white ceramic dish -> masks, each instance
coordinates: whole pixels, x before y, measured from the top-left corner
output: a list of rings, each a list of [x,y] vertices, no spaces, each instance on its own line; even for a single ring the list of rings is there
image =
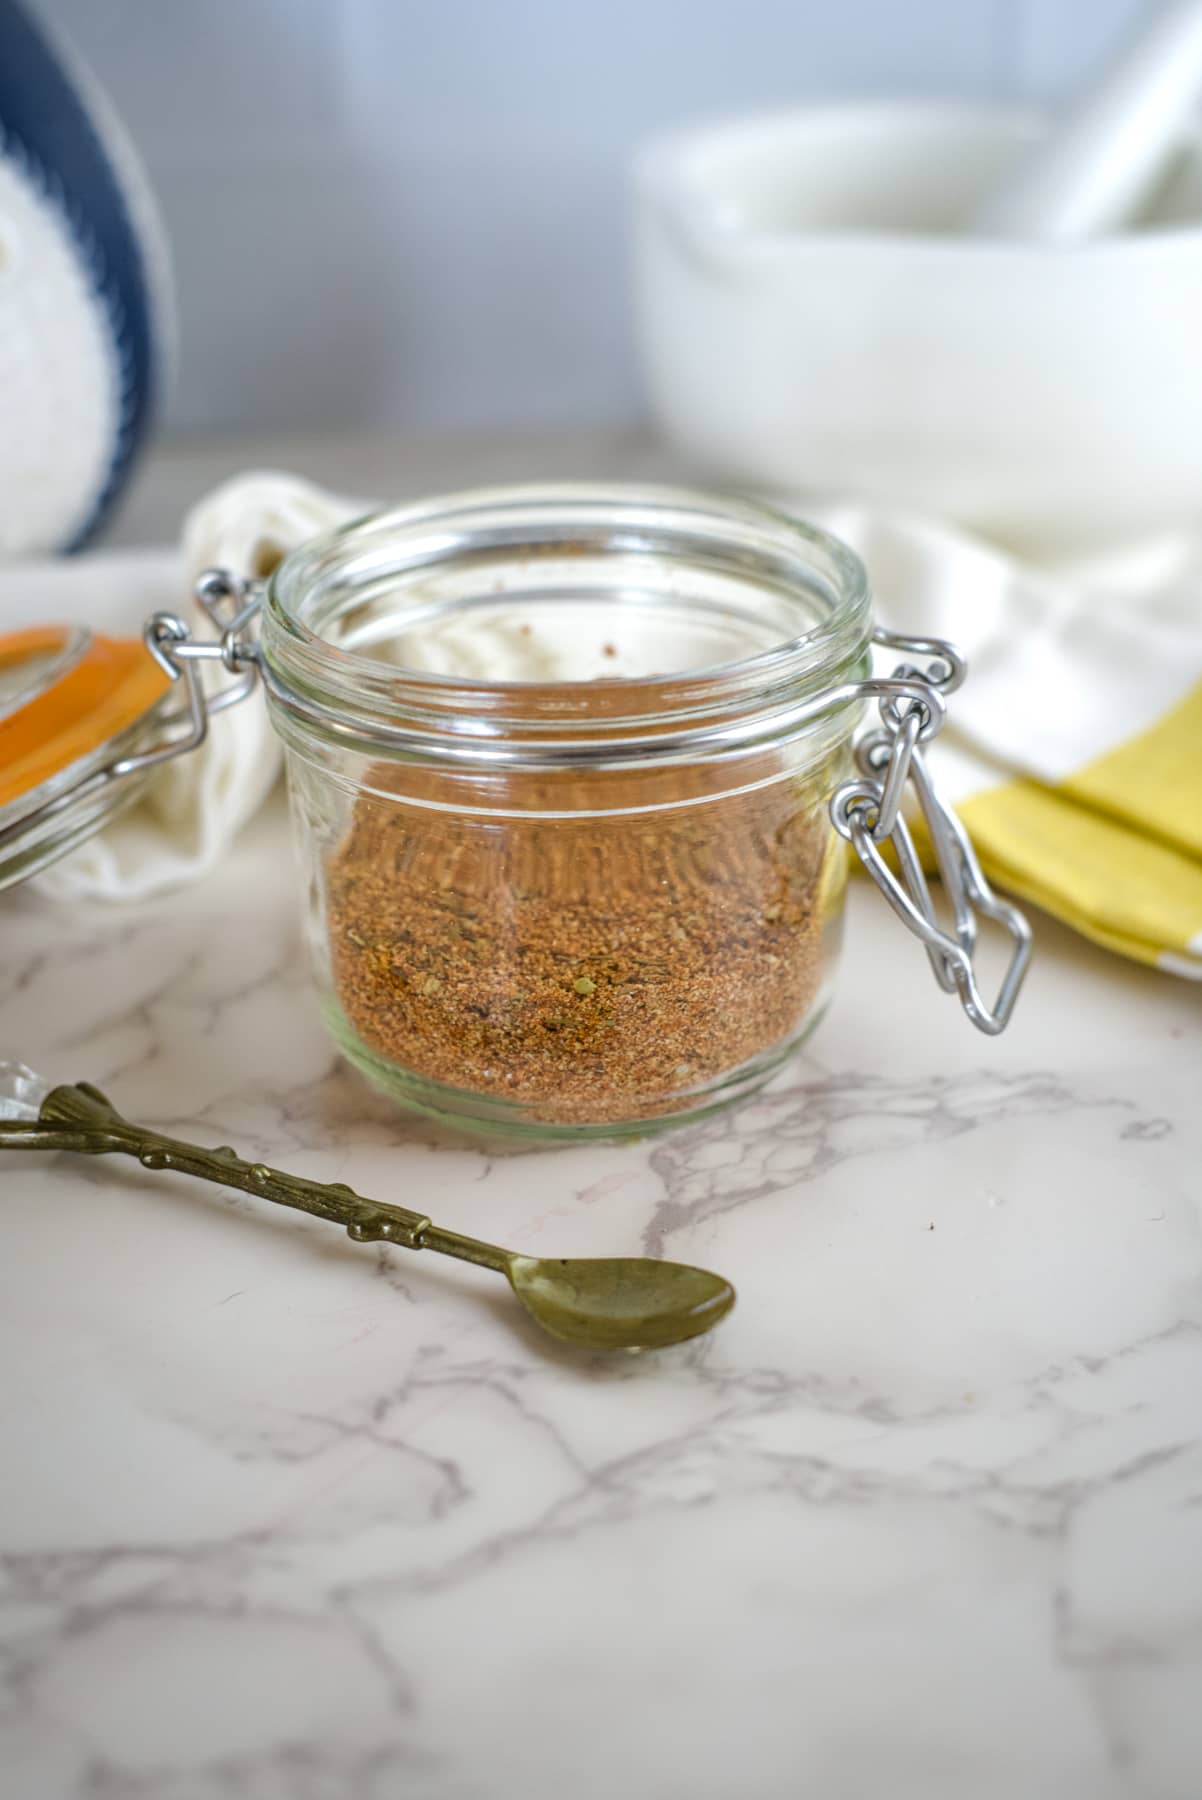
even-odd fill
[[[728,479],[783,489],[854,493],[943,515],[1030,549],[1069,551],[1181,524],[1202,516],[1202,133],[1191,143],[1138,231],[1081,244],[1050,246],[959,237],[956,230],[1044,128],[1038,115],[1008,109],[926,104],[827,107],[722,124],[655,141],[636,164],[638,297],[643,350],[653,408],[668,434],[694,461]]]

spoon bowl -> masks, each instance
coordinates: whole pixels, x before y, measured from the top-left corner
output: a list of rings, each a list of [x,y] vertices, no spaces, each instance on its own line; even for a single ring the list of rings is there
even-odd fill
[[[734,1306],[735,1290],[723,1277],[693,1266],[642,1258],[536,1258],[514,1254],[509,1256],[505,1271],[515,1295],[532,1318],[552,1336],[585,1348],[600,1350],[661,1348],[710,1331]]]

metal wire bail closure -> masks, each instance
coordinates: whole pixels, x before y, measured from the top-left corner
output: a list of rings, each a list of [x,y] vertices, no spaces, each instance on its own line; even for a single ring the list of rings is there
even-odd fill
[[[195,750],[207,739],[209,718],[246,699],[258,679],[258,648],[247,632],[261,604],[262,583],[236,578],[224,570],[209,570],[196,583],[197,600],[221,637],[213,642],[195,640],[189,625],[178,613],[158,612],[147,620],[142,633],[147,650],[174,684],[182,684],[184,706],[167,708],[158,719],[154,741],[144,747],[83,770],[77,779],[64,782],[48,797],[31,807],[22,807],[18,819],[0,829],[0,852],[111,786]],[[215,661],[238,678],[215,692],[205,692],[200,664]]]
[[[189,753],[206,741],[209,718],[245,700],[257,683],[258,657],[256,644],[245,635],[261,606],[262,583],[238,578],[223,569],[204,570],[195,585],[196,598],[212,625],[222,634],[217,642],[194,640],[190,627],[179,615],[161,611],[149,617],[142,634],[148,650],[173,682],[182,678],[187,700],[189,729],[182,735],[169,735],[158,745],[108,766],[101,772],[104,779],[118,778]],[[216,662],[240,678],[214,693],[206,693],[201,678],[200,663]]]
[[[858,740],[856,758],[859,775],[836,791],[829,806],[834,828],[853,845],[862,863],[891,908],[926,948],[936,980],[945,992],[956,993],[969,1020],[986,1035],[998,1035],[1008,1024],[1030,961],[1032,931],[1024,914],[990,888],[963,825],[934,789],[921,746],[937,733],[945,714],[943,705],[885,696],[878,707],[883,726]],[[961,684],[967,671],[959,652],[945,640],[904,637],[877,629],[873,642],[929,659],[925,669],[904,661],[894,669],[892,680],[924,683],[939,701]],[[953,915],[951,932],[941,927],[911,833],[900,809],[908,782],[912,786]],[[975,959],[979,920],[999,924],[1012,943],[1010,959],[992,1008],[981,994]],[[899,872],[895,874],[881,852],[886,842],[893,846]]]

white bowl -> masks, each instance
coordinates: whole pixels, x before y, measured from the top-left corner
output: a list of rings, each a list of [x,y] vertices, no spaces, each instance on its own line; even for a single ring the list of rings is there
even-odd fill
[[[782,489],[853,493],[946,516],[1032,550],[1072,551],[1202,518],[1202,135],[1195,139],[1140,230],[1082,245],[1049,247],[957,237],[957,226],[1045,127],[1039,116],[1006,109],[924,104],[826,107],[723,124],[655,141],[636,162],[638,296],[643,354],[654,409],[665,431],[689,457],[725,478]]]

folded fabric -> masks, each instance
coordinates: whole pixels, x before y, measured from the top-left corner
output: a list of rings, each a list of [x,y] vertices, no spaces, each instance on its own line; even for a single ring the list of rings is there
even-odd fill
[[[950,702],[949,723],[933,751],[932,771],[962,816],[989,877],[1112,950],[1179,975],[1202,980],[1202,539],[1187,535],[1093,562],[1036,571],[949,527],[854,506],[806,504],[801,510],[855,546],[871,573],[880,620],[890,627],[954,639],[969,658],[969,680]]]
[[[896,629],[953,638],[969,656],[970,679],[952,700],[949,723],[933,749],[932,772],[965,819],[989,876],[1110,949],[1180,975],[1202,979],[1202,538],[1186,537],[1088,565],[1038,571],[942,524],[853,505],[804,500],[795,509],[851,542],[870,568],[880,621]],[[184,607],[199,569],[217,562],[242,574],[264,574],[289,548],[364,508],[287,475],[257,472],[231,481],[199,505],[186,522],[181,553],[81,561],[0,571],[0,625],[28,623],[32,612],[132,631],[158,606]],[[57,894],[115,897],[148,895],[213,868],[275,781],[280,757],[260,696],[216,719],[204,750],[159,771],[141,803],[39,880]]]

